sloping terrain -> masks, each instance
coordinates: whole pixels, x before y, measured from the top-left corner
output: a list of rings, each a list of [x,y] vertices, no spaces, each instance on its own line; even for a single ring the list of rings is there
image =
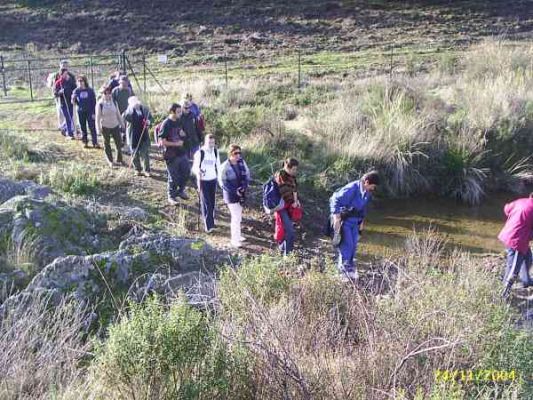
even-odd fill
[[[500,1],[449,1],[445,0],[423,1],[323,1],[296,0],[289,2],[275,0],[258,2],[249,0],[231,1],[202,0],[189,3],[179,3],[168,0],[134,1],[101,0],[93,1],[80,0],[67,2],[50,0],[41,1],[26,0],[22,1],[2,1],[0,7],[0,51],[27,49],[87,52],[97,52],[124,49],[144,49],[150,52],[166,50],[178,55],[195,53],[202,56],[219,54],[238,50],[241,55],[298,48],[317,50],[352,51],[379,46],[466,45],[481,38],[502,35],[509,38],[530,37],[533,25],[533,2],[529,0]]]

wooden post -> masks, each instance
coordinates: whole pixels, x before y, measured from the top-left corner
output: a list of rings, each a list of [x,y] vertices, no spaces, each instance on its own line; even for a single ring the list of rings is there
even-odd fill
[[[144,50],[143,53],[143,57],[142,55],[143,65],[143,90],[145,95],[146,93],[146,56]]]
[[[227,57],[227,53],[225,53],[224,61],[225,65],[225,80],[226,88],[228,85],[228,72]]]
[[[32,102],[34,101],[32,84],[31,67],[31,61],[29,60],[27,61],[28,73],[29,83],[30,93],[30,97]]]
[[[91,54],[89,61],[90,72],[91,80],[91,87],[94,88],[94,79],[93,62],[93,57]]]
[[[0,55],[0,60],[1,66],[0,64],[1,69],[2,79],[4,95],[5,96],[7,97],[7,90],[5,73],[4,60],[3,55]]]
[[[302,88],[301,87],[301,51],[302,50],[298,49],[298,89]]]

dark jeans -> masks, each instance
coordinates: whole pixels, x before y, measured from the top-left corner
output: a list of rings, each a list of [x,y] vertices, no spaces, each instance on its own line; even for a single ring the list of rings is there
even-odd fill
[[[97,137],[95,123],[94,114],[91,112],[78,111],[79,121],[82,133],[82,139],[83,143],[88,144],[88,139],[87,124],[89,125],[89,129],[91,133],[92,144],[95,145],[97,144]]]
[[[527,286],[533,284],[533,282],[529,274],[529,270],[532,264],[532,253],[530,248],[525,255],[517,251],[512,249],[507,249],[507,264],[504,278],[504,282],[507,283],[514,275],[518,275],[522,283]]]
[[[187,154],[182,156],[178,156],[168,160],[165,160],[167,168],[168,176],[168,194],[169,198],[175,198],[178,194],[178,192],[182,192],[185,190],[185,186],[190,175],[191,168]]]
[[[200,181],[200,205],[202,218],[203,218],[206,231],[215,227],[214,217],[215,215],[215,200],[217,184],[217,179],[209,181]]]
[[[66,124],[65,131],[67,132],[68,136],[73,137],[74,135],[73,108],[73,105],[69,103],[65,104],[64,102],[61,102],[61,109],[65,119],[65,126]]]
[[[149,141],[142,141],[139,146],[136,152],[134,147],[131,151],[135,152],[133,159],[133,164],[136,171],[142,171],[141,163],[141,159],[143,160],[144,168],[144,172],[150,172],[150,145]]]
[[[122,148],[121,150],[122,145],[121,136],[119,126],[118,126],[114,128],[108,128],[102,127],[102,135],[104,139],[104,149],[106,158],[109,162],[113,162],[113,156],[111,146],[111,139],[112,137],[115,144],[117,154],[117,162],[123,162],[122,155]]]
[[[295,238],[295,234],[294,225],[290,217],[287,209],[279,210],[279,214],[281,218],[283,223],[284,233],[284,240],[280,243],[279,247],[283,255],[287,255],[293,251]]]

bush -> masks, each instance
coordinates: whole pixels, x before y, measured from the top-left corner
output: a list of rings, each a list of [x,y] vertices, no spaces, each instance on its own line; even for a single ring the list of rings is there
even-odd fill
[[[99,349],[94,368],[100,378],[104,397],[117,399],[124,398],[191,399],[204,398],[246,398],[247,384],[245,375],[246,363],[238,357],[237,351],[232,352],[220,339],[207,317],[189,306],[183,301],[178,301],[167,308],[159,303],[156,296],[141,305],[131,304],[129,315],[109,329],[109,338]]]
[[[95,192],[101,185],[98,177],[93,171],[76,164],[62,164],[51,167],[48,171],[42,171],[39,181],[40,184],[48,185],[55,189],[68,194],[79,195],[88,195]]]

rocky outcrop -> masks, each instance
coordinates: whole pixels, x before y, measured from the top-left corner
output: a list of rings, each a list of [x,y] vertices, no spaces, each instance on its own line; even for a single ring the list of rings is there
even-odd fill
[[[36,184],[35,182],[26,180],[22,181],[15,181],[7,179],[0,178],[0,204],[16,196],[27,195],[33,198],[38,199],[44,199],[52,193],[52,190],[48,187]]]
[[[67,255],[83,255],[98,251],[106,247],[106,236],[98,234],[105,232],[106,220],[98,216],[91,214],[81,207],[72,207],[61,201],[48,198],[44,199],[27,195],[13,197],[0,205],[0,236],[9,242],[14,249],[26,249],[31,255],[36,264],[38,270],[55,259]],[[111,244],[107,243],[107,247]]]

